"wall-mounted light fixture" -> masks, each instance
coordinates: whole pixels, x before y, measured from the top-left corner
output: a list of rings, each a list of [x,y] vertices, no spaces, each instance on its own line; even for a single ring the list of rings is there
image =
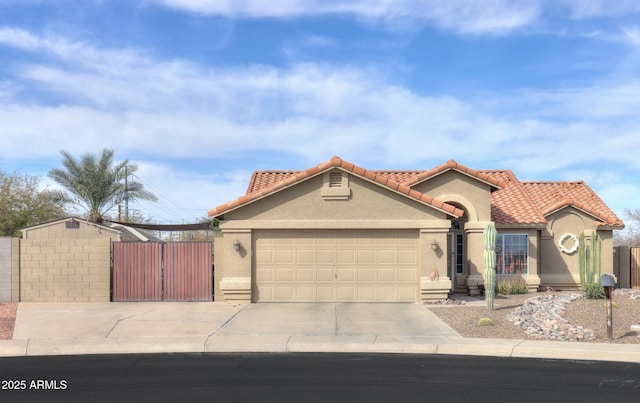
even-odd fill
[[[434,238],[431,242],[431,247],[433,251],[437,251],[439,247],[439,246],[436,240]]]
[[[241,245],[239,241],[237,239],[236,241],[233,245],[234,250],[237,252],[239,252],[241,247]]]

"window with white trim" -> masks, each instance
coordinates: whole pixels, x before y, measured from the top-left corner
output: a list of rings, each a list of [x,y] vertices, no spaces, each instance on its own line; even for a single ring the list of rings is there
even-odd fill
[[[498,234],[496,241],[496,274],[528,274],[528,234]]]

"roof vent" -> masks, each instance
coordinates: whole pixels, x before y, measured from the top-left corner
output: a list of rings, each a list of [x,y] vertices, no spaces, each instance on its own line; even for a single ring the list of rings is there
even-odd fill
[[[339,170],[333,170],[324,174],[323,179],[323,186],[321,191],[321,195],[324,200],[348,200],[351,194],[349,186],[348,174]]]
[[[328,184],[330,188],[342,187],[342,173],[340,172],[331,172],[329,175],[329,179]]]

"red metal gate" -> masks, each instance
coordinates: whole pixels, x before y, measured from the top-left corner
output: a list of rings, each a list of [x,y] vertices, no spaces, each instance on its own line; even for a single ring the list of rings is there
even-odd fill
[[[211,301],[213,297],[212,246],[211,242],[176,242],[166,243],[140,242],[113,242],[112,247],[112,301]]]
[[[212,244],[208,242],[192,242],[188,243],[164,243],[164,301],[211,301],[213,293],[212,268]]]

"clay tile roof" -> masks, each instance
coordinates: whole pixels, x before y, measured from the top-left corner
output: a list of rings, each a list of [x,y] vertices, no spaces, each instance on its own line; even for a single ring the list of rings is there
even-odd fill
[[[546,224],[546,220],[536,204],[531,200],[530,196],[522,184],[510,170],[492,170],[488,171],[479,171],[479,174],[486,175],[500,180],[503,184],[502,188],[491,193],[491,212],[492,220],[499,224]]]
[[[543,181],[526,181],[521,183],[530,195],[532,200],[543,214],[547,215],[568,206],[572,206],[592,215],[601,220],[595,226],[609,226],[619,228],[623,228],[625,223],[614,213],[607,206],[588,185],[581,181],[541,182]]]
[[[449,160],[447,162],[427,171],[423,171],[404,182],[405,185],[412,186],[419,182],[449,170],[453,169],[476,178],[497,188],[501,188],[505,186],[504,182],[487,173],[492,171],[486,171],[482,173],[458,163],[454,160]]]
[[[252,176],[246,192],[248,194],[263,188],[267,187],[283,180],[291,176],[293,176],[299,171],[257,171],[252,174]]]
[[[455,216],[461,216],[465,213],[460,209],[432,198],[397,182],[387,176],[376,171],[366,170],[344,160],[337,156],[333,156],[330,160],[303,171],[258,171],[253,174],[246,193],[244,196],[208,211],[210,217],[217,216],[269,194],[322,172],[328,169],[338,167],[398,192]]]
[[[453,206],[411,189],[417,183],[451,169],[455,169],[498,188],[491,193],[491,208],[492,220],[499,224],[546,225],[545,216],[567,206],[573,206],[601,220],[596,226],[606,225],[616,228],[623,228],[624,224],[588,186],[582,182],[520,182],[510,170],[473,170],[452,160],[426,171],[412,170],[384,170],[380,171],[368,170],[343,160],[337,156],[333,156],[330,160],[303,171],[258,171],[253,173],[245,195],[233,201],[208,211],[209,216],[217,216],[329,169],[337,167],[429,205],[455,216],[463,216],[463,211]]]

